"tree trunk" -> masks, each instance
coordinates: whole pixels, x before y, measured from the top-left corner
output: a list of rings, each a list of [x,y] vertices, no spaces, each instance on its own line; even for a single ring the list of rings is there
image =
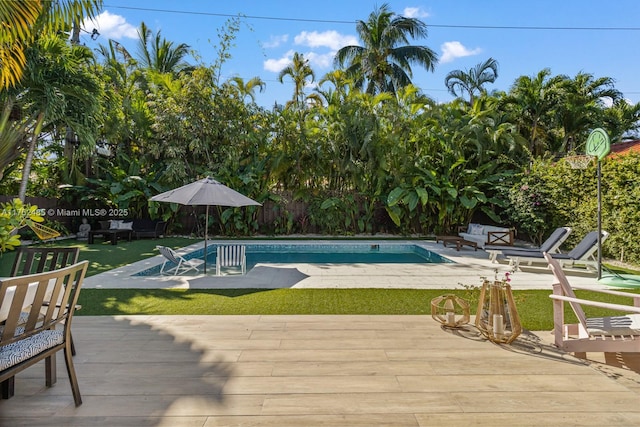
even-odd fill
[[[44,120],[44,112],[41,112],[38,117],[33,133],[25,161],[22,176],[18,197],[23,203],[25,202],[26,192],[29,177],[32,163],[39,136]]]

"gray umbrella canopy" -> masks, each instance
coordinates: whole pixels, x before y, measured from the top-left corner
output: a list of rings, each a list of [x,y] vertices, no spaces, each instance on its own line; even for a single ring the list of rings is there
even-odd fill
[[[212,178],[208,177],[180,187],[154,196],[149,199],[152,201],[176,203],[184,205],[202,205],[206,206],[205,228],[204,265],[204,271],[206,275],[206,269],[208,230],[208,212],[209,206],[223,206],[232,207],[253,206],[251,205],[261,206],[261,204],[224,185]]]
[[[224,185],[212,178],[208,177],[180,187],[151,197],[150,201],[167,202],[171,202],[186,205],[206,205],[236,207],[255,205],[260,206],[261,204]]]

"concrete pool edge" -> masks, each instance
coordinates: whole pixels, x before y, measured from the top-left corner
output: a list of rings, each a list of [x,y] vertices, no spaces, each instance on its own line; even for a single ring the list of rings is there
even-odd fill
[[[404,264],[437,263],[453,263],[453,261],[415,242],[381,241],[364,240],[335,242],[309,240],[305,241],[291,240],[281,240],[276,242],[272,241],[249,241],[240,243],[246,250],[246,264],[248,272],[257,265],[270,265],[315,264],[330,265],[353,264]],[[180,255],[187,259],[197,259],[202,260],[204,256],[204,249],[202,244],[199,249],[185,248]],[[208,244],[208,269],[216,265],[216,252],[218,247],[229,244],[216,242]],[[160,264],[156,264],[131,275],[151,278],[160,276]],[[235,241],[231,246],[239,246]],[[176,265],[172,263],[168,268]]]
[[[350,264],[340,265],[302,264],[258,265],[245,275],[212,276],[209,270],[207,276],[199,275],[140,277],[131,275],[161,263],[163,258],[159,255],[86,278],[83,287],[104,289],[123,288],[152,289],[236,289],[247,288],[266,289],[289,288],[392,288],[435,289],[461,289],[465,286],[480,286],[482,277],[493,277],[496,268],[500,277],[510,268],[506,265],[490,263],[488,254],[481,250],[446,248],[432,241],[402,240],[393,240],[393,244],[406,244],[417,245],[452,260],[454,264]],[[537,272],[516,272],[513,276],[512,289],[544,289],[551,290],[552,276],[545,268]],[[571,276],[572,284],[596,288],[603,288],[594,277]],[[246,240],[216,240],[215,244],[254,244],[262,242],[269,244],[288,242],[282,240],[264,241]],[[203,248],[205,242],[201,241],[180,249],[177,253],[184,254]],[[352,242],[341,240],[322,240],[323,244],[351,244]],[[388,243],[388,240],[358,240],[359,243],[374,244]]]

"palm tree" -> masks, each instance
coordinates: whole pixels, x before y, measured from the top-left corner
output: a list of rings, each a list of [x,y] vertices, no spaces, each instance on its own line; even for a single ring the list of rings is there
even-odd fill
[[[262,93],[266,87],[266,83],[259,77],[254,77],[245,82],[243,78],[238,76],[233,76],[235,77],[230,78],[230,82],[236,89],[238,93],[243,100],[248,96],[251,100],[251,102],[255,102],[255,90],[258,89]]]
[[[610,134],[613,142],[617,142],[617,140],[629,138],[638,139],[638,131],[640,128],[640,102],[635,104],[629,104],[626,99],[621,99],[614,102],[612,106],[604,110],[604,123],[603,128],[607,130]]]
[[[305,97],[304,88],[315,81],[315,74],[309,64],[309,60],[305,59],[303,54],[296,52],[293,56],[291,64],[281,70],[278,76],[278,81],[282,84],[285,76],[290,76],[294,83],[294,91],[292,100],[286,104],[288,105],[294,104],[298,109],[303,109],[305,104]]]
[[[138,59],[140,60],[142,67],[161,73],[170,73],[174,74],[192,68],[184,59],[189,53],[190,46],[183,43],[177,45],[165,39],[161,35],[161,31],[158,31],[154,36],[152,31],[142,22],[138,31]]]
[[[495,59],[490,58],[484,62],[467,71],[459,70],[453,70],[445,77],[445,83],[449,91],[453,96],[462,97],[465,92],[469,95],[469,104],[473,105],[476,94],[487,93],[483,86],[488,83],[494,83],[498,75],[498,64]]]
[[[24,88],[16,91],[16,98],[25,106],[25,110],[35,119],[30,125],[29,141],[19,193],[20,200],[24,201],[35,150],[43,129],[63,124],[71,128],[80,139],[82,151],[88,154],[95,145],[95,137],[98,127],[98,114],[100,107],[99,97],[101,92],[101,87],[96,75],[85,66],[93,59],[92,52],[84,46],[70,45],[61,37],[55,34],[42,35],[26,52],[27,62],[23,78]]]
[[[394,93],[400,88],[411,84],[412,72],[411,64],[418,64],[429,71],[433,71],[437,58],[437,54],[426,46],[417,46],[409,45],[409,38],[425,38],[427,34],[426,24],[418,19],[399,16],[389,10],[388,4],[384,4],[369,15],[368,21],[358,21],[356,27],[358,35],[364,46],[345,46],[337,52],[334,61],[337,66],[342,67],[346,65],[348,73],[354,77],[357,88],[361,89],[366,85],[366,92],[372,94],[384,92]]]
[[[4,104],[2,112],[0,115],[0,181],[2,181],[5,169],[20,155],[20,148],[25,139],[25,130],[20,125],[15,123],[11,118],[14,104],[12,100],[7,100]]]
[[[344,70],[334,70],[327,73],[319,82],[315,90],[328,105],[337,105],[345,101],[348,96],[352,91],[353,87],[353,81],[349,78]],[[333,85],[333,87],[325,87],[329,84]]]
[[[107,46],[101,44],[97,50],[97,58],[101,57],[101,62],[97,65],[105,90],[105,96],[103,101],[105,110],[104,123],[100,137],[110,145],[117,146],[116,152],[118,155],[123,153],[131,155],[132,150],[141,149],[139,142],[146,139],[148,133],[147,96],[140,88],[146,85],[143,71],[137,67],[137,62],[122,45],[110,39]],[[138,151],[138,157],[144,152]]]
[[[107,46],[100,44],[96,50],[97,53],[107,62],[113,61],[114,62],[119,62],[118,56],[120,56],[123,63],[128,63],[134,59],[132,57],[125,47],[116,41],[111,39],[109,39]]]
[[[551,77],[551,69],[542,69],[536,76],[522,76],[517,79],[510,89],[505,101],[513,118],[518,125],[520,133],[529,140],[529,151],[535,155],[540,155],[547,149],[549,133],[552,127],[552,113],[561,100],[561,84],[566,79],[562,76]]]
[[[26,61],[24,54],[24,44],[31,41],[33,37],[31,29],[35,24],[42,11],[42,6],[40,2],[0,2],[0,22],[10,22],[14,25],[0,25],[0,42],[2,46],[0,50],[0,62],[3,66],[0,72],[0,88],[6,88],[15,85],[22,75],[22,71]]]
[[[0,22],[12,24],[10,25],[0,25],[0,62],[2,66],[0,70],[0,89],[5,89],[16,85],[22,77],[26,61],[25,50],[33,41],[37,35],[43,32],[68,30],[67,26],[74,22],[82,21],[86,17],[92,18],[102,8],[102,0],[70,0],[48,1],[17,0],[13,1],[0,1]]]
[[[584,141],[592,129],[602,125],[603,112],[609,103],[614,104],[623,98],[622,93],[615,89],[613,79],[608,77],[594,78],[591,74],[580,72],[573,79],[565,78],[561,85],[562,100],[555,109],[556,119],[563,130],[561,146],[553,148],[561,152],[572,150],[571,141]]]

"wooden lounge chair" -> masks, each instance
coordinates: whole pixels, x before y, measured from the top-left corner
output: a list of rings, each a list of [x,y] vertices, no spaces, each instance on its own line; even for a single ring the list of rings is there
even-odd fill
[[[45,384],[50,387],[56,382],[56,367],[55,356],[58,351],[63,350],[68,374],[76,407],[80,405],[82,401],[73,362],[71,347],[71,324],[83,279],[86,273],[88,260],[54,271],[4,279],[0,281],[0,388],[3,399],[13,396],[15,374],[45,359]]]
[[[621,353],[626,352],[640,352],[640,294],[631,293],[612,290],[588,289],[591,291],[632,298],[633,305],[623,305],[577,298],[574,289],[581,289],[570,285],[566,276],[559,262],[555,259],[555,255],[545,253],[544,256],[555,278],[553,286],[553,292],[550,296],[553,300],[555,345],[565,351],[575,353],[576,357],[585,358],[587,352]],[[582,306],[598,307],[626,314],[609,317],[588,318]],[[569,303],[578,320],[577,324],[565,324],[564,309],[564,302]]]
[[[499,248],[490,248],[486,250],[489,254],[491,262],[498,262],[498,256],[507,253],[512,256],[517,256],[519,253],[535,251],[542,253],[544,252],[551,253],[557,253],[560,251],[560,247],[571,233],[572,229],[569,227],[559,227],[537,248],[519,248],[511,247],[507,249]]]
[[[597,265],[597,260],[594,256],[598,248],[598,244],[597,231],[592,231],[587,234],[570,252],[554,254],[554,259],[558,261],[563,267],[572,267],[578,265],[582,265],[591,270],[595,270]],[[547,264],[542,252],[534,251],[520,251],[512,253],[508,251],[503,251],[503,255],[509,260],[509,265],[515,269],[519,268],[521,264],[525,263],[528,265],[541,265],[545,266]],[[605,241],[610,234],[603,230],[601,236],[601,242]]]
[[[216,266],[216,275],[222,275],[222,267],[240,267],[241,273],[246,275],[246,250],[244,245],[226,245],[217,247]]]
[[[155,246],[161,254],[165,258],[160,271],[160,275],[165,273],[178,275],[192,270],[199,271],[199,266],[204,263],[204,260],[196,259],[186,259],[175,252],[175,251],[168,247],[162,246]],[[174,267],[164,270],[168,263],[172,263]]]

